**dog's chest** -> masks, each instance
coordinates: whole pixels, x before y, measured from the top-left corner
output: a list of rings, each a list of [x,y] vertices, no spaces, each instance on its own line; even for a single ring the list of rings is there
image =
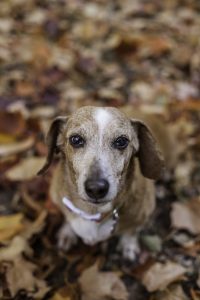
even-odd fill
[[[70,219],[70,224],[73,230],[84,242],[85,243],[89,245],[93,245],[101,241],[108,239],[112,235],[114,227],[115,227],[116,221],[111,218],[103,222],[98,223],[93,221],[86,220],[80,217],[76,217],[71,220]]]

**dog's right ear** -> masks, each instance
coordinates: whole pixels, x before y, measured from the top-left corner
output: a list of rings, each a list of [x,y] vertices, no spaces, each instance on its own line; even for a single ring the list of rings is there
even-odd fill
[[[58,144],[58,138],[62,128],[66,123],[68,119],[68,117],[60,116],[56,118],[55,118],[51,125],[49,130],[47,134],[46,143],[48,148],[48,152],[45,164],[44,165],[39,171],[37,174],[37,175],[41,175],[45,173],[48,169],[51,164],[55,153],[59,151]]]

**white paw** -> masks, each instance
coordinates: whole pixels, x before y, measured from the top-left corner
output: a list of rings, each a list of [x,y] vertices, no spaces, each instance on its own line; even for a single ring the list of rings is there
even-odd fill
[[[58,233],[58,247],[63,250],[67,251],[68,250],[73,247],[76,243],[77,245],[78,238],[74,232],[71,227],[68,223],[65,223],[61,228]]]
[[[119,249],[122,253],[123,257],[124,258],[131,261],[135,261],[136,260],[138,255],[140,251],[140,248],[137,237],[132,235],[123,235],[120,239],[119,245]]]

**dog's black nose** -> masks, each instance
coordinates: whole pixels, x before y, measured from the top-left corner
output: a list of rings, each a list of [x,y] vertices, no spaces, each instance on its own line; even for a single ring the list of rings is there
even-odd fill
[[[87,179],[85,183],[85,188],[86,192],[89,197],[97,200],[103,198],[107,193],[109,188],[109,184],[107,180],[103,179]]]

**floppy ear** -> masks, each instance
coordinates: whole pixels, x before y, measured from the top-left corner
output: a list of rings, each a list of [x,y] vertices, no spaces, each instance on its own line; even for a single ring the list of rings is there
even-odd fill
[[[159,148],[158,144],[151,131],[142,121],[136,120],[131,120],[131,123],[137,133],[139,142],[139,147],[137,155],[139,160],[140,168],[143,175],[143,176],[154,180],[159,178],[162,174],[164,170],[164,160],[161,152]]]
[[[39,171],[37,174],[37,175],[41,175],[45,173],[48,169],[52,162],[54,155],[54,154],[59,152],[58,143],[58,138],[61,131],[62,126],[67,122],[68,117],[64,117],[60,116],[61,117],[58,117],[53,121],[47,134],[46,141],[47,146],[48,148],[48,152],[45,164],[44,165]]]

